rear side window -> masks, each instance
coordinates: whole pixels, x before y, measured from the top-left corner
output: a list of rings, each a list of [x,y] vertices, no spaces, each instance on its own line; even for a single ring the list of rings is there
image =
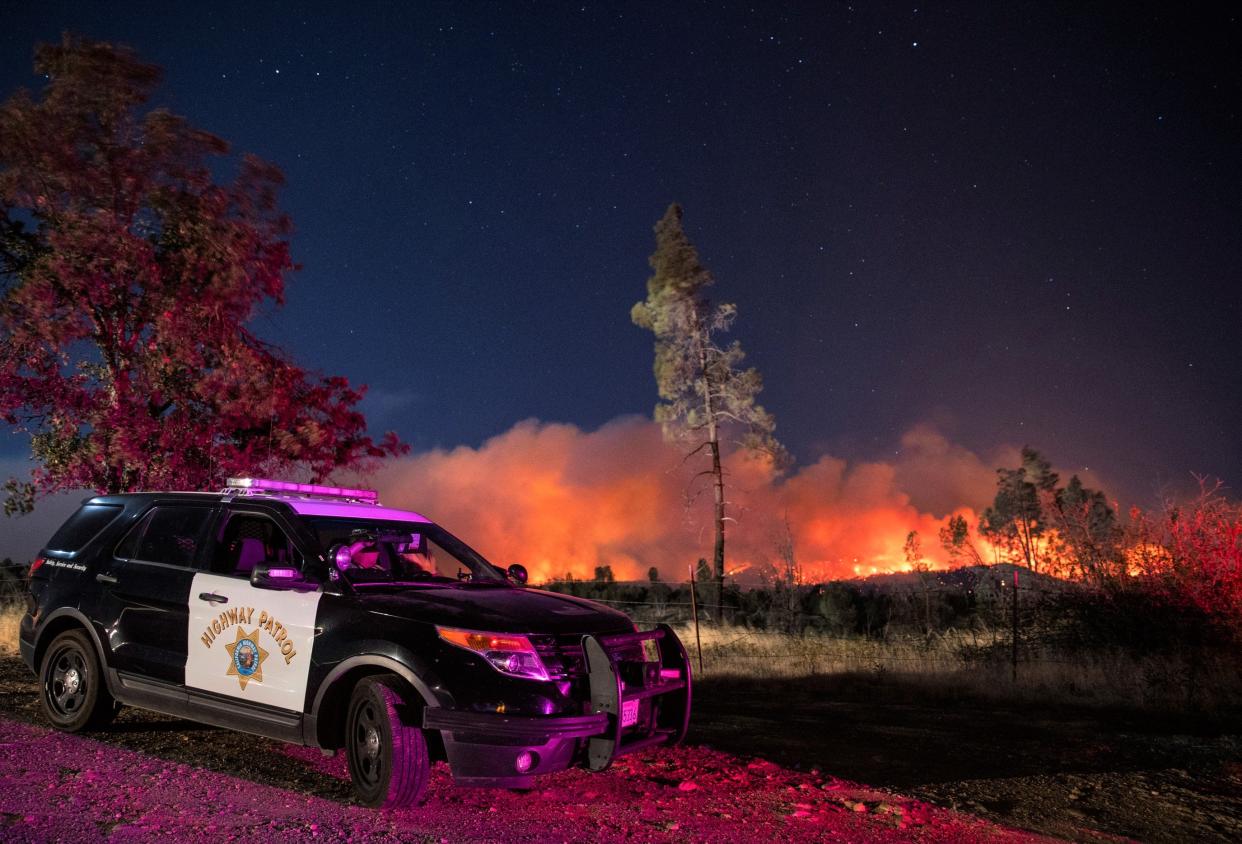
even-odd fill
[[[207,524],[212,512],[211,507],[166,505],[158,506],[146,514],[116,549],[116,557],[188,567],[194,564],[205,537]]]
[[[123,508],[119,505],[88,503],[80,507],[56,532],[47,545],[48,550],[70,553],[76,552],[83,547],[118,516]]]

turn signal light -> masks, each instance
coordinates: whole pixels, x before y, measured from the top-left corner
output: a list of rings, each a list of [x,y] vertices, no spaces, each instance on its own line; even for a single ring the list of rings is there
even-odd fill
[[[548,680],[549,676],[537,652],[526,636],[521,635],[464,630],[451,628],[436,627],[439,637],[449,643],[479,654],[498,672],[527,679]]]

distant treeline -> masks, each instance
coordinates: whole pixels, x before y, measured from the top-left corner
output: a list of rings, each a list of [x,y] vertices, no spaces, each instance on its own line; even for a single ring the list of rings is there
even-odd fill
[[[1157,652],[1195,647],[1236,646],[1236,629],[1192,604],[1168,599],[1162,590],[1138,588],[1109,590],[1036,573],[1008,563],[800,585],[779,582],[750,590],[727,583],[721,607],[703,603],[701,590],[692,603],[690,584],[659,581],[617,582],[607,566],[598,568],[593,579],[578,580],[569,575],[543,584],[542,588],[606,603],[640,622],[688,623],[696,604],[701,622],[792,634],[889,639],[969,633],[981,653],[1007,651],[1012,647],[1016,574],[1018,640],[1024,656],[1043,656],[1100,649]]]

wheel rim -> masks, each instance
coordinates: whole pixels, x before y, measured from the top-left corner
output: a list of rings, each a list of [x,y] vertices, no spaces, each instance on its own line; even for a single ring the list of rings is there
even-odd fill
[[[68,719],[76,717],[83,709],[86,701],[90,679],[85,658],[79,649],[71,646],[58,650],[50,662],[49,670],[44,685],[45,697],[52,711],[61,718]]]
[[[362,700],[356,706],[351,731],[349,748],[358,783],[371,792],[380,786],[382,771],[382,734],[380,718],[375,703],[370,700]]]

